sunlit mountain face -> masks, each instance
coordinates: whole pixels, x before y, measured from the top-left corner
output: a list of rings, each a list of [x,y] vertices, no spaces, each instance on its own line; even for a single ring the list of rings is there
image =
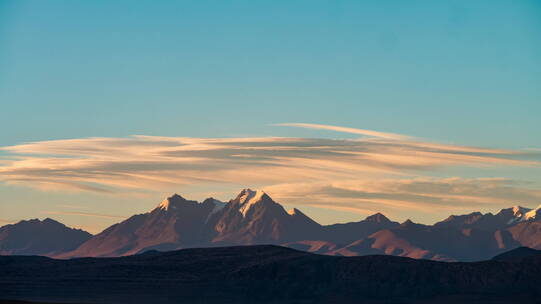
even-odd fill
[[[132,216],[93,236],[83,231],[69,228],[51,219],[24,221],[0,228],[0,247],[5,255],[44,255],[59,258],[90,257],[113,257],[140,254],[151,250],[164,251],[192,248],[245,245],[274,244],[320,254],[339,256],[361,256],[379,254],[442,261],[478,261],[488,259],[500,253],[522,246],[541,249],[541,221],[537,214],[540,208],[532,209],[516,206],[504,209],[494,214],[475,212],[463,215],[451,215],[446,219],[431,225],[418,224],[408,220],[401,223],[391,220],[381,213],[377,213],[355,222],[326,225],[321,225],[296,208],[287,211],[264,191],[244,189],[234,198],[225,203],[210,197],[201,202],[188,200],[177,194],[168,197],[149,212]],[[40,235],[31,232],[39,229]]]

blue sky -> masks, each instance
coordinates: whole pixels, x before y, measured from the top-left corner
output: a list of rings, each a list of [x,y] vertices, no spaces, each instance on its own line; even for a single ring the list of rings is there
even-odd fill
[[[12,146],[26,142],[91,137],[124,137],[136,134],[155,136],[217,138],[277,136],[323,138],[356,138],[351,134],[311,129],[270,126],[275,123],[296,122],[342,126],[415,136],[431,142],[503,149],[541,148],[541,3],[537,1],[134,1],[1,1],[0,13],[0,146]],[[40,191],[5,184],[0,187],[0,216],[10,220],[28,214],[20,210],[43,209],[33,215],[51,208],[52,200],[88,201],[91,195]],[[497,177],[539,181],[538,172],[522,168],[510,168],[488,172],[459,167],[453,171],[431,171],[430,176]],[[132,211],[147,210],[150,198],[137,200],[138,207],[113,209],[108,212],[127,216]],[[98,198],[109,203],[119,198]],[[337,220],[356,217],[340,214]]]

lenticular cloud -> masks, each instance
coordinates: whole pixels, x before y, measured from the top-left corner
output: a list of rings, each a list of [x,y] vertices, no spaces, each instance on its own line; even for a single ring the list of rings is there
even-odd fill
[[[106,193],[121,193],[139,191],[162,191],[195,184],[236,184],[246,184],[271,187],[302,183],[312,185],[339,183],[346,181],[364,181],[374,179],[398,180],[406,178],[421,177],[436,169],[454,167],[539,166],[538,156],[531,151],[506,150],[438,144],[418,140],[402,135],[322,125],[295,125],[300,127],[319,128],[370,136],[356,139],[303,138],[277,137],[235,138],[203,138],[136,136],[124,138],[87,138],[33,142],[0,148],[5,152],[0,164],[0,180],[6,183],[21,185],[47,190],[88,191]]]

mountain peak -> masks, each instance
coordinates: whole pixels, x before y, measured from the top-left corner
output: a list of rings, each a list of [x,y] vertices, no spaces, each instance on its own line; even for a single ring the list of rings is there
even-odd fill
[[[82,230],[68,227],[61,223],[50,218],[46,218],[42,220],[37,219],[23,220],[13,224],[7,225],[0,227],[0,255],[51,255],[66,252],[74,249],[92,237],[91,234]]]
[[[239,211],[245,216],[250,208],[255,204],[263,199],[268,198],[270,198],[264,191],[260,190],[252,190],[248,188],[247,189],[243,189],[239,195],[237,196],[236,200],[238,200],[240,207]]]
[[[410,225],[415,224],[414,222],[409,219],[408,219],[401,224],[402,225]]]
[[[237,197],[238,198],[242,199],[240,200],[245,200],[245,199],[257,196],[261,196],[266,193],[265,192],[261,190],[253,190],[249,188],[246,188],[242,190]]]
[[[407,228],[417,228],[417,229],[421,228],[426,227],[425,225],[416,223],[412,221],[409,219],[400,224],[400,227]]]
[[[516,217],[520,217],[522,216],[527,212],[531,209],[526,208],[517,205],[512,207],[513,215]]]
[[[390,221],[386,216],[381,213],[377,212],[379,213],[376,213],[367,217],[366,217],[365,221],[377,222],[378,223],[386,222],[390,222]]]
[[[538,213],[541,213],[541,205],[534,209],[527,208],[519,206],[513,206],[512,208],[502,209],[498,214],[504,215],[506,214],[511,215],[511,219],[506,223],[509,225],[525,221],[530,221],[538,219]]]
[[[53,225],[60,225],[64,226],[65,225],[55,220],[48,217],[41,221],[42,224]]]
[[[9,224],[13,226],[19,224],[23,224],[42,225],[53,225],[51,224],[58,225],[63,225],[63,224],[55,220],[48,217],[42,220],[41,220],[38,218],[31,219],[27,220],[22,220],[16,223],[11,224]]]
[[[205,221],[206,224],[212,216],[213,216],[224,208],[227,204],[219,200],[218,200],[211,197],[206,199],[205,199],[202,204],[209,204],[213,207],[212,208]]]
[[[212,205],[221,204],[225,204],[225,203],[212,197],[208,197],[210,198],[206,198],[202,203],[203,204],[214,204]]]
[[[310,219],[312,221],[308,216],[298,209],[297,208],[293,208],[286,212],[291,216],[294,217],[301,217]]]
[[[530,208],[526,208],[518,205],[515,205],[515,206],[508,208],[501,209],[498,213],[500,215],[505,215],[509,216],[509,215],[514,217],[519,218],[527,212],[531,210]]]
[[[176,205],[177,203],[187,201],[183,197],[175,193],[172,196],[168,197],[161,202],[156,209],[159,209],[167,211],[171,209],[176,209]]]
[[[442,221],[437,223],[437,224],[441,225],[442,224],[472,224],[479,220],[484,215],[480,212],[473,212],[468,214],[462,215],[451,215],[447,218]]]

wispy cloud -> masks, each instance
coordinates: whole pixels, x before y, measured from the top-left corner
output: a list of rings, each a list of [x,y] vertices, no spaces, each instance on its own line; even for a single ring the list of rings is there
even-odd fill
[[[426,175],[434,170],[449,167],[540,167],[540,154],[536,151],[507,150],[432,143],[418,140],[402,135],[334,126],[295,123],[282,125],[332,130],[370,136],[370,138],[342,139],[272,137],[246,138],[198,138],[143,136],[139,135],[126,138],[84,138],[33,142],[0,148],[5,156],[0,162],[0,180],[10,184],[22,185],[43,190],[89,192],[108,194],[174,191],[182,187],[201,184],[240,185],[262,187],[275,187],[302,183],[319,190],[311,193],[324,194],[338,208],[358,208],[369,210],[370,202],[386,205],[416,206],[429,205],[438,206],[450,198],[409,191],[388,193],[395,187],[408,187],[419,186],[420,180],[407,184],[403,180]],[[331,186],[344,181],[354,181],[369,187],[363,182],[375,179],[390,181],[374,194],[374,187],[369,191]],[[501,198],[530,200],[531,197],[520,191]],[[348,192],[358,200],[354,205],[341,203]],[[487,183],[469,180],[467,184],[482,189]],[[425,188],[443,186],[431,180]],[[455,181],[449,191],[456,191],[459,184]],[[473,197],[464,192],[463,197]]]
[[[85,206],[80,205],[66,204],[61,204],[57,205],[57,207],[69,209],[73,210],[75,209],[79,210],[82,209],[86,209]]]
[[[390,133],[361,129],[345,127],[329,125],[318,124],[300,123],[280,123],[278,124],[273,124],[276,126],[281,126],[296,127],[312,129],[328,130],[333,131],[354,134],[362,135],[380,138],[386,139],[399,140],[407,140],[411,138],[407,136],[398,134]]]
[[[123,216],[104,214],[96,213],[68,211],[45,211],[42,213],[52,215],[72,215],[76,216],[93,217],[103,218],[112,219],[125,219],[126,217],[127,216]]]
[[[512,204],[537,205],[541,203],[541,190],[528,188],[526,183],[500,178],[486,178],[468,179],[456,177],[452,178],[425,178],[339,181],[331,183],[306,183],[275,185],[265,188],[276,197],[294,204],[326,208],[330,207],[329,202],[336,208],[348,209],[363,214],[381,211],[392,214],[405,209],[414,210],[418,212],[431,213],[438,211],[449,212],[460,210],[477,210],[481,208],[503,208],[508,207]]]
[[[4,225],[8,224],[12,224],[16,222],[16,220],[2,219],[0,219],[0,224]]]

